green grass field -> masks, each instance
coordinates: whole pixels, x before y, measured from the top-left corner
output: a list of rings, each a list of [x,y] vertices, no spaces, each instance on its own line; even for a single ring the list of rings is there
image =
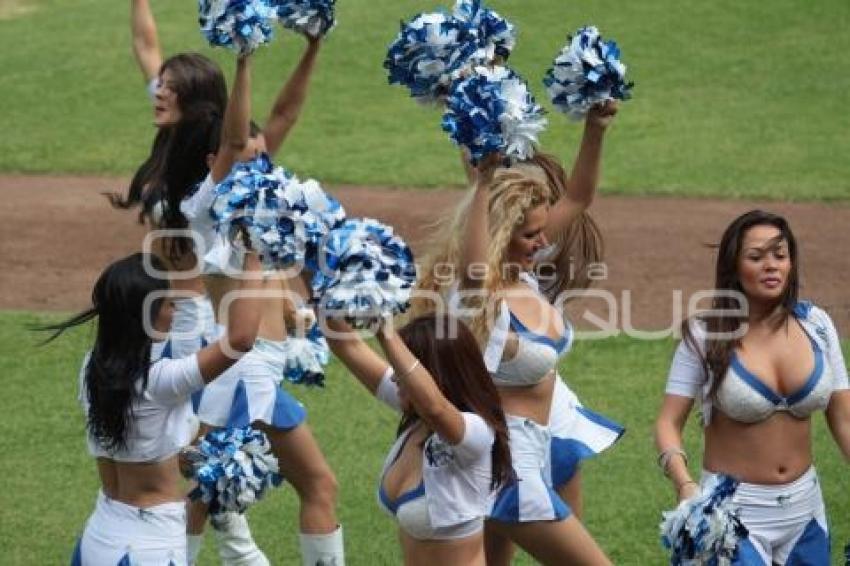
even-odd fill
[[[6,387],[0,405],[4,417],[0,423],[0,477],[5,478],[0,497],[0,545],[3,565],[66,564],[75,541],[92,509],[98,484],[94,467],[84,448],[84,421],[75,400],[78,366],[91,338],[89,330],[79,330],[40,350],[24,327],[46,319],[32,314],[0,313],[0,371]],[[620,421],[629,428],[625,437],[613,450],[583,467],[587,526],[617,564],[640,566],[665,563],[656,532],[661,510],[672,505],[671,489],[656,467],[651,432],[673,346],[671,341],[645,342],[620,338],[578,344],[561,371],[587,405]],[[378,510],[374,492],[381,463],[394,435],[395,417],[381,406],[335,362],[331,365],[326,391],[293,391],[309,407],[309,420],[341,484],[340,516],[345,529],[348,564],[368,566],[399,563],[393,523]],[[274,564],[297,564],[297,501],[292,489],[279,489],[249,512],[255,536]],[[845,466],[820,417],[816,418],[816,460],[823,482],[835,552],[850,540],[850,483]],[[694,417],[688,424],[686,444],[691,454],[699,454],[698,425]],[[212,535],[208,535],[201,564],[217,564]]]
[[[621,1],[492,0],[491,5],[518,25],[520,41],[510,63],[529,80],[539,101],[546,97],[540,81],[568,33],[590,22],[618,41],[637,87],[634,100],[625,104],[607,143],[604,184],[606,191],[634,194],[652,193],[788,199],[850,199],[850,116],[844,103],[850,82],[850,33],[850,4],[846,0],[747,2],[720,0],[709,2],[661,0]],[[27,0],[35,11],[0,22],[0,35],[3,39],[0,103],[4,136],[0,136],[0,172],[65,172],[127,175],[142,161],[153,137],[149,106],[130,52],[127,1]],[[387,44],[397,32],[399,20],[436,7],[439,3],[408,0],[339,0],[339,25],[328,40],[303,120],[278,160],[300,173],[331,183],[430,186],[461,183],[456,153],[439,127],[439,111],[417,107],[400,88],[387,86],[381,65]],[[301,48],[302,40],[288,33],[256,56],[255,115],[261,119]],[[194,1],[153,0],[165,54],[194,49],[210,54],[198,32]],[[553,113],[543,146],[571,161],[581,127]],[[211,53],[231,72],[229,52]]]

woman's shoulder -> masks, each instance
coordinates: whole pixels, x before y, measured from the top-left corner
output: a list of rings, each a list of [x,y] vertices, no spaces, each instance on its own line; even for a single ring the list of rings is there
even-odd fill
[[[804,324],[811,327],[818,336],[825,341],[829,339],[830,334],[836,334],[835,325],[827,311],[808,300],[801,300],[797,302],[792,311],[793,315]]]

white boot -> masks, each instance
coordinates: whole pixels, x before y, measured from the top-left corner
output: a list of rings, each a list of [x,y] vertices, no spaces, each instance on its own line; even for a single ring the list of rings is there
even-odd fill
[[[342,527],[338,526],[336,530],[328,534],[299,534],[299,539],[302,558],[302,564],[305,566],[345,566],[343,536]]]
[[[246,518],[242,513],[229,512],[211,517],[210,521],[216,537],[219,556],[224,566],[269,566],[269,561],[253,540]]]

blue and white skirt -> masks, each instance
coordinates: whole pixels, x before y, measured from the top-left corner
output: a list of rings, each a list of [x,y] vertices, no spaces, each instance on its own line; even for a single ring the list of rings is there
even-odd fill
[[[186,507],[184,502],[171,502],[144,508],[132,506],[109,498],[100,491],[98,495],[95,510],[88,520],[83,534],[78,542],[71,560],[71,566],[187,566]]]
[[[567,518],[571,513],[570,507],[554,491],[548,471],[550,455],[551,436],[548,428],[524,417],[506,415],[512,464],[516,475],[516,481],[503,485],[496,494],[487,519],[510,523],[533,521],[557,521]]]
[[[551,476],[551,483],[558,490],[573,477],[578,469],[581,461],[595,456],[615,444],[625,432],[624,427],[582,406],[576,395],[564,382],[558,375],[556,380],[549,417],[549,426],[551,437],[549,472]]]
[[[285,367],[285,353],[284,342],[258,338],[252,349],[223,374],[206,386],[199,397],[192,398],[200,422],[216,427],[242,427],[260,420],[276,429],[291,430],[306,420],[306,411],[301,403],[280,387]]]

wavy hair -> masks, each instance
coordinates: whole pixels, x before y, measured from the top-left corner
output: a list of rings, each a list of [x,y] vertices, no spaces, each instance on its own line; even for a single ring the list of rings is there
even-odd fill
[[[752,210],[736,218],[726,229],[719,244],[716,264],[714,289],[718,291],[733,291],[744,294],[744,289],[737,271],[746,234],[753,226],[775,226],[780,232],[779,240],[787,241],[791,266],[786,286],[778,302],[784,313],[778,324],[786,324],[797,302],[799,286],[798,265],[798,250],[796,240],[785,217],[760,210]],[[707,332],[712,335],[736,333],[745,321],[745,317],[724,315],[705,317],[697,316],[693,319],[686,319],[682,325],[683,339],[693,351],[699,355],[706,376],[713,376],[711,395],[715,394],[728,370],[734,350],[740,346],[740,339],[721,338],[705,340],[704,349],[694,334],[692,322],[701,322]],[[743,307],[736,298],[724,294],[713,297],[711,308],[723,312],[733,311]]]
[[[178,107],[184,117],[199,105],[213,108],[219,115],[223,115],[227,102],[226,82],[223,73],[217,64],[203,55],[196,53],[182,53],[173,56],[164,61],[160,69],[160,75],[167,70],[171,73]],[[167,156],[173,144],[173,126],[164,126],[159,129],[154,139],[149,155],[136,171],[130,183],[126,197],[116,193],[104,193],[115,208],[127,209],[141,205],[141,210],[138,219],[141,224],[150,217],[157,202],[166,198],[166,184],[164,178]]]

